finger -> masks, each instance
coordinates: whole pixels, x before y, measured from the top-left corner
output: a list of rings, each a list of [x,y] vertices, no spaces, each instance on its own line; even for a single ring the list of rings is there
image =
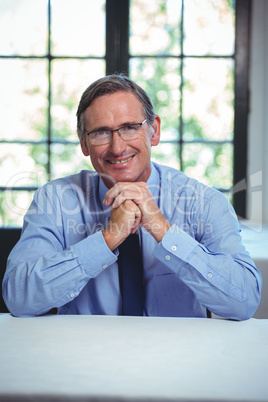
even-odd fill
[[[139,207],[131,200],[127,199],[118,207],[113,209],[118,210],[119,210],[124,214],[127,216],[132,216],[134,221],[135,217],[141,215],[141,213]]]
[[[138,195],[135,191],[127,190],[123,190],[122,192],[118,194],[119,195],[115,197],[113,202],[112,205],[115,208],[119,207],[120,205],[124,203],[124,201],[129,200],[133,201],[136,205],[141,198],[142,197],[140,193]]]
[[[139,229],[140,225],[139,223],[137,226],[136,224],[136,226],[132,228],[131,233],[132,234],[133,234]]]
[[[142,216],[141,211],[138,209],[135,216],[135,219],[133,227],[131,231],[132,234],[134,234],[138,229],[141,224],[141,220]]]
[[[113,187],[109,189],[105,195],[103,202],[103,204],[109,206],[113,204],[114,200],[119,194],[123,189],[122,187],[122,183],[118,183],[113,186]]]
[[[144,185],[144,183],[138,182],[140,183],[126,182],[119,182],[110,189],[107,192],[103,201],[103,204],[108,206],[112,205],[116,197],[123,193],[124,199],[132,199],[132,197],[137,199],[141,199]],[[127,192],[132,192],[128,194],[127,196]],[[117,206],[121,203],[115,205],[117,205]],[[124,201],[123,199],[122,202]]]
[[[137,219],[136,218],[135,223],[132,229],[131,233],[134,234],[139,228],[141,224],[141,219]]]
[[[113,204],[114,200],[115,197],[113,197],[109,194],[108,196],[107,192],[103,201],[103,204],[106,206],[111,206]]]

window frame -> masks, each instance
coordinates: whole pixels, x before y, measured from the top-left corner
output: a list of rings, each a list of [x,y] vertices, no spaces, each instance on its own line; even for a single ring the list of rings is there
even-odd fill
[[[247,156],[248,111],[249,99],[248,83],[249,79],[249,44],[251,0],[236,0],[236,30],[235,51],[233,56],[235,63],[235,80],[234,115],[233,164],[233,202],[234,208],[238,216],[242,218],[246,218],[247,203],[246,196]],[[51,72],[53,60],[60,59],[104,59],[106,63],[106,74],[125,72],[128,76],[129,72],[129,61],[131,57],[129,50],[129,24],[130,0],[106,0],[106,53],[104,57],[96,57],[90,56],[80,57],[56,56],[51,53],[51,0],[48,0],[48,46],[46,55],[38,56],[0,55],[0,58],[19,59],[46,59],[48,62],[48,92],[47,125],[48,128],[46,140],[38,141],[16,141],[0,140],[0,144],[11,143],[37,144],[46,143],[48,157],[47,168],[48,180],[51,180],[51,148],[52,144],[59,143],[63,140],[56,140],[51,138],[52,128],[51,110],[52,100],[52,91]],[[0,192],[9,191],[33,191],[38,188],[34,186],[18,187],[14,188],[0,187]],[[182,145],[182,120],[180,126],[179,144]],[[66,144],[77,144],[78,142],[65,141]],[[182,161],[182,148],[180,145],[180,156]],[[183,59],[183,54],[178,58]],[[183,24],[183,12],[182,14],[182,26]]]
[[[234,63],[234,125],[233,152],[233,188],[231,189],[233,200],[233,206],[239,218],[246,218],[247,201],[246,196],[247,158],[248,109],[249,101],[248,85],[249,79],[249,50],[250,20],[251,0],[236,0],[235,11],[236,16],[235,33],[235,50],[233,55]],[[107,73],[123,72],[127,74],[129,73],[128,63],[131,57],[129,50],[129,45],[128,41],[129,35],[129,22],[130,4],[130,0],[106,0],[106,36],[107,40],[106,45],[106,65]],[[180,133],[179,144],[182,145],[182,120],[180,123]],[[180,145],[180,157],[183,164],[182,153],[182,148]],[[181,29],[183,30],[183,5],[182,8],[182,25]],[[182,53],[179,57],[182,61],[185,56]],[[217,58],[217,56],[209,56],[212,58]]]

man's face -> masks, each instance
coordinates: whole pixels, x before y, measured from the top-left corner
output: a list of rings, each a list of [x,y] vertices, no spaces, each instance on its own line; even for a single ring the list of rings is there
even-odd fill
[[[159,144],[160,134],[160,119],[157,115],[153,125],[151,128],[146,121],[141,129],[138,138],[128,141],[121,139],[117,131],[113,133],[113,137],[110,143],[102,145],[90,145],[88,136],[87,136],[85,145],[81,142],[82,151],[86,156],[90,155],[91,161],[94,168],[101,176],[106,186],[111,187],[116,182],[124,182],[147,181],[151,172],[150,160],[151,146]],[[90,106],[86,110],[84,114],[84,122],[86,132],[98,131],[100,129],[113,130],[128,124],[141,123],[145,118],[141,102],[130,92],[117,92],[117,93],[106,95],[96,98]]]

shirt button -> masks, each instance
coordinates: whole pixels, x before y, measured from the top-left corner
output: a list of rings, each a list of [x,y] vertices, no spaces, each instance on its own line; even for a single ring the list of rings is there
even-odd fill
[[[167,255],[166,254],[165,259],[169,261],[171,257],[169,256],[171,255]]]
[[[211,278],[213,276],[212,273],[208,273],[208,277]]]
[[[76,295],[74,293],[70,293],[70,297],[72,298]]]
[[[175,245],[171,247],[172,252],[173,251],[176,251],[177,249],[177,245],[176,247]]]
[[[108,264],[105,264],[101,267],[104,269],[106,269],[108,266]]]

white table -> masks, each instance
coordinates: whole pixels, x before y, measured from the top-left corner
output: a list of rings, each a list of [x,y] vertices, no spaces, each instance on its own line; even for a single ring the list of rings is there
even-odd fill
[[[0,401],[6,401],[129,401],[268,401],[268,320],[253,319],[242,322],[222,320],[202,319],[96,316],[47,316],[32,318],[15,318],[8,314],[0,315]]]
[[[243,242],[246,248],[249,252],[256,266],[259,270],[262,276],[263,281],[261,302],[255,314],[254,313],[254,318],[263,318],[268,319],[268,225],[261,225],[248,223],[242,221],[241,225]]]

